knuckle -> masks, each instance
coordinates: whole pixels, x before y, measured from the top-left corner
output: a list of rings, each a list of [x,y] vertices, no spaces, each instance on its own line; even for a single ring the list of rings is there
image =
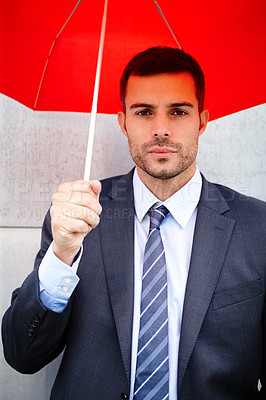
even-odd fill
[[[52,204],[53,204],[57,201],[58,193],[59,192],[55,192],[54,194],[53,192],[52,199]]]
[[[89,231],[89,226],[86,221],[82,220],[80,220],[79,227],[80,233],[82,233],[87,234]]]
[[[65,202],[69,201],[71,197],[71,192],[67,191],[57,191],[59,192],[55,192],[52,196],[52,202],[53,204]]]
[[[65,191],[68,189],[69,189],[69,182],[64,182],[60,184],[58,188],[58,192]]]
[[[52,221],[55,217],[57,213],[57,208],[53,203],[50,209],[50,213],[51,219]]]
[[[92,228],[98,227],[96,226],[98,225],[100,221],[100,217],[96,214],[94,214],[94,217],[92,221],[91,220],[91,224]]]
[[[87,181],[82,181],[81,184],[81,188],[84,190],[82,191],[89,192],[91,191],[91,187],[89,182]]]
[[[101,214],[103,209],[101,204],[99,202],[99,214]]]

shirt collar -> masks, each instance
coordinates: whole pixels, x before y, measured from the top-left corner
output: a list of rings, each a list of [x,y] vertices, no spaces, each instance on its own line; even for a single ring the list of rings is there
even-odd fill
[[[150,208],[155,204],[157,205],[164,204],[177,222],[183,229],[187,224],[198,204],[200,197],[202,185],[202,178],[197,166],[194,176],[184,186],[165,201],[163,203],[155,197],[143,183],[139,177],[136,168],[134,172],[133,181],[134,199],[136,215],[139,221],[141,222]]]

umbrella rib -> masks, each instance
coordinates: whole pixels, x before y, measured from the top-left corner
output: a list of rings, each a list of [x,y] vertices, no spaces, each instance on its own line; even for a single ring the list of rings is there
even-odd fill
[[[156,7],[164,20],[174,39],[176,43],[180,50],[182,49],[182,47],[176,37],[174,33],[166,19],[161,9],[156,0],[153,0]]]
[[[57,34],[52,44],[49,52],[48,57],[45,64],[40,82],[37,93],[33,109],[36,110],[37,104],[42,86],[43,85],[43,81],[45,76],[50,58],[56,42],[58,38],[67,24],[74,13],[81,2],[83,0],[79,0],[75,6],[71,13],[62,27]]]

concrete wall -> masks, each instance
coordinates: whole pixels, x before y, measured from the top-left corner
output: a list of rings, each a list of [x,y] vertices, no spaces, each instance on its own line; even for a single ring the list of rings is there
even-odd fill
[[[7,97],[0,95],[0,257],[0,318],[8,307],[12,290],[20,285],[26,276],[32,269],[34,257],[38,249],[40,238],[40,227],[45,213],[50,203],[51,195],[61,181],[66,181],[82,178],[85,159],[85,152],[89,120],[89,115],[72,113],[52,113],[34,112]],[[266,200],[266,104],[211,122],[200,141],[200,149],[198,161],[201,170],[209,180],[226,184],[244,193]],[[133,164],[128,153],[126,140],[120,132],[115,116],[99,115],[97,122],[92,169],[92,178],[101,178],[116,174],[127,172]],[[14,371],[5,363],[0,345],[0,400],[47,400],[59,363],[58,359],[34,376],[24,376]]]

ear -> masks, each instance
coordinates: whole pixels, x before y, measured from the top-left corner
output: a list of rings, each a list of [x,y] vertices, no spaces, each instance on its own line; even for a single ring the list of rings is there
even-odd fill
[[[209,111],[207,110],[203,110],[200,114],[200,123],[199,132],[199,136],[204,132],[207,126],[208,120],[209,122]]]
[[[127,136],[126,121],[126,117],[124,112],[120,111],[118,113],[118,122],[122,131],[125,136]]]

